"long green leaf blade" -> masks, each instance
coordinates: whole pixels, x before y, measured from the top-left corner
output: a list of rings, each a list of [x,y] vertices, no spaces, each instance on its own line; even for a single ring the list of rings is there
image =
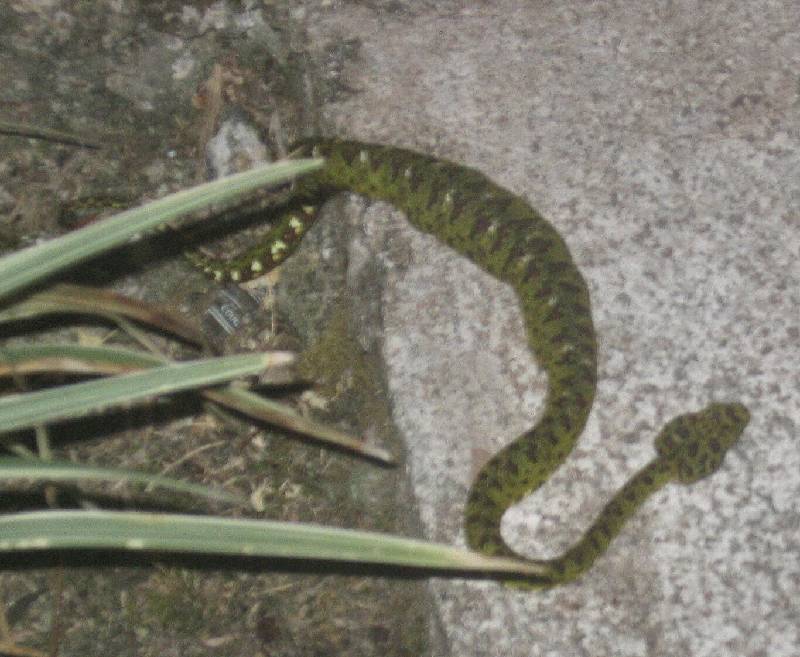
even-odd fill
[[[225,388],[203,391],[205,397],[254,418],[324,442],[380,462],[386,465],[393,465],[397,462],[388,451],[378,446],[367,444],[363,441],[337,429],[315,421],[302,415],[289,406],[275,401],[249,390],[229,386]]]
[[[175,193],[139,207],[131,209],[44,243],[27,248],[0,259],[0,298],[5,297],[52,274],[116,246],[163,223],[215,204],[227,202],[265,185],[279,183],[321,166],[322,160],[306,160],[279,162],[259,167]]]
[[[104,346],[94,347],[71,344],[31,344],[5,347],[0,347],[0,376],[54,371],[76,373],[114,374],[162,365],[166,359],[153,355],[115,347]],[[382,447],[367,444],[363,441],[342,431],[305,417],[289,406],[275,401],[249,390],[235,386],[228,386],[223,388],[205,389],[200,393],[207,398],[258,420],[296,432],[390,465],[395,463],[395,459]],[[286,374],[276,370],[274,379],[263,373],[259,380],[263,384],[287,381]]]
[[[169,308],[128,297],[109,290],[66,284],[56,284],[30,295],[0,311],[0,324],[15,321],[32,319],[51,314],[77,314],[104,317],[114,322],[121,318],[128,318],[183,338],[186,341],[196,344],[203,344],[203,333],[186,317]]]
[[[27,551],[77,549],[103,549],[228,556],[271,557],[373,564],[430,569],[440,572],[478,572],[486,574],[540,574],[544,571],[537,564],[511,559],[487,557],[447,545],[371,532],[324,527],[319,525],[170,514],[100,511],[43,511],[0,516],[0,551]]]
[[[118,374],[166,364],[169,360],[146,352],[105,345],[98,346],[82,345],[72,343],[5,345],[0,346],[0,376],[10,376],[16,373],[21,374],[48,372],[99,374]]]
[[[241,497],[225,492],[163,476],[125,469],[92,466],[57,460],[44,460],[33,458],[0,457],[0,480],[9,481],[23,479],[52,482],[81,481],[101,480],[105,481],[138,483],[156,486],[178,492],[188,493],[210,499],[240,504],[244,501]]]
[[[201,360],[155,367],[144,371],[127,374],[29,393],[11,395],[0,398],[0,434],[59,420],[80,417],[113,405],[128,403],[182,390],[214,385],[240,377],[255,375],[268,368],[289,365],[295,360],[292,352],[267,352]]]

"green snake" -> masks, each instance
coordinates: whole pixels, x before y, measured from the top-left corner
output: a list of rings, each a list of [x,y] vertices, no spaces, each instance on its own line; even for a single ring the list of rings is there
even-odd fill
[[[499,186],[474,169],[401,148],[330,139],[315,139],[302,142],[297,149],[301,154],[325,157],[324,168],[295,182],[293,211],[288,209],[260,246],[221,265],[195,252],[191,260],[217,279],[246,280],[269,270],[290,254],[316,216],[316,207],[331,194],[345,190],[390,203],[405,213],[413,226],[432,235],[514,289],[521,305],[530,349],[548,377],[548,390],[544,409],[536,425],[493,456],[479,472],[468,494],[465,516],[466,541],[471,548],[488,555],[513,557],[540,565],[543,574],[513,584],[535,589],[570,582],[586,571],[648,497],[670,481],[690,484],[714,472],[721,464],[727,449],[738,440],[749,420],[749,411],[740,403],[712,403],[700,412],[684,414],[667,423],[655,440],[657,456],[625,484],[575,545],[554,560],[531,560],[513,551],[501,537],[500,526],[504,511],[543,484],[571,452],[586,423],[596,390],[597,348],[586,282],[576,267],[562,237],[524,199]]]

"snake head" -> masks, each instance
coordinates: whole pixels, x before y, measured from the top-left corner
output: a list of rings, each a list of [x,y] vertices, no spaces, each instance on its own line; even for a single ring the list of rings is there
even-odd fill
[[[750,414],[746,407],[738,403],[714,403],[700,411],[679,416],[667,423],[655,440],[656,449],[661,459],[667,461],[673,471],[676,480],[685,484],[691,484],[711,474],[719,468],[726,452],[739,438],[750,419]]]

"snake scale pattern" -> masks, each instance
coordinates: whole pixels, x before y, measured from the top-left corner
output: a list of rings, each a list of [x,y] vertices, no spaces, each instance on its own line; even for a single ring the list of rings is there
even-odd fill
[[[597,349],[587,286],[559,233],[522,198],[499,186],[479,172],[454,163],[400,148],[333,139],[315,139],[302,142],[297,149],[301,155],[325,157],[324,168],[296,182],[294,211],[286,211],[259,246],[221,265],[198,253],[191,255],[193,262],[218,279],[245,280],[265,272],[289,255],[316,216],[316,208],[332,193],[348,191],[391,203],[406,214],[412,225],[432,235],[514,289],[521,305],[530,349],[548,376],[546,404],[536,425],[493,456],[481,470],[469,491],[466,507],[465,529],[468,546],[485,554],[529,560],[513,551],[501,537],[500,526],[504,512],[547,480],[573,448],[584,427],[595,395],[597,372]],[[671,481],[690,484],[716,471],[729,447],[736,442],[750,419],[747,409],[739,403],[713,403],[701,411],[682,415],[668,422],[656,439],[657,456],[622,487],[576,544],[556,559],[535,561],[545,574],[512,583],[525,588],[542,588],[571,581],[588,569],[649,495]]]

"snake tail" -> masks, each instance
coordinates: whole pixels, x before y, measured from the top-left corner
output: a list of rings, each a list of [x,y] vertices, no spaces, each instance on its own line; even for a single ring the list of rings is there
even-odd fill
[[[197,249],[184,251],[184,256],[196,267],[217,281],[228,280],[235,282],[243,282],[265,274],[279,265],[297,248],[308,230],[316,220],[318,213],[318,205],[299,202],[293,202],[280,213],[272,226],[256,245],[236,257],[220,261]]]

